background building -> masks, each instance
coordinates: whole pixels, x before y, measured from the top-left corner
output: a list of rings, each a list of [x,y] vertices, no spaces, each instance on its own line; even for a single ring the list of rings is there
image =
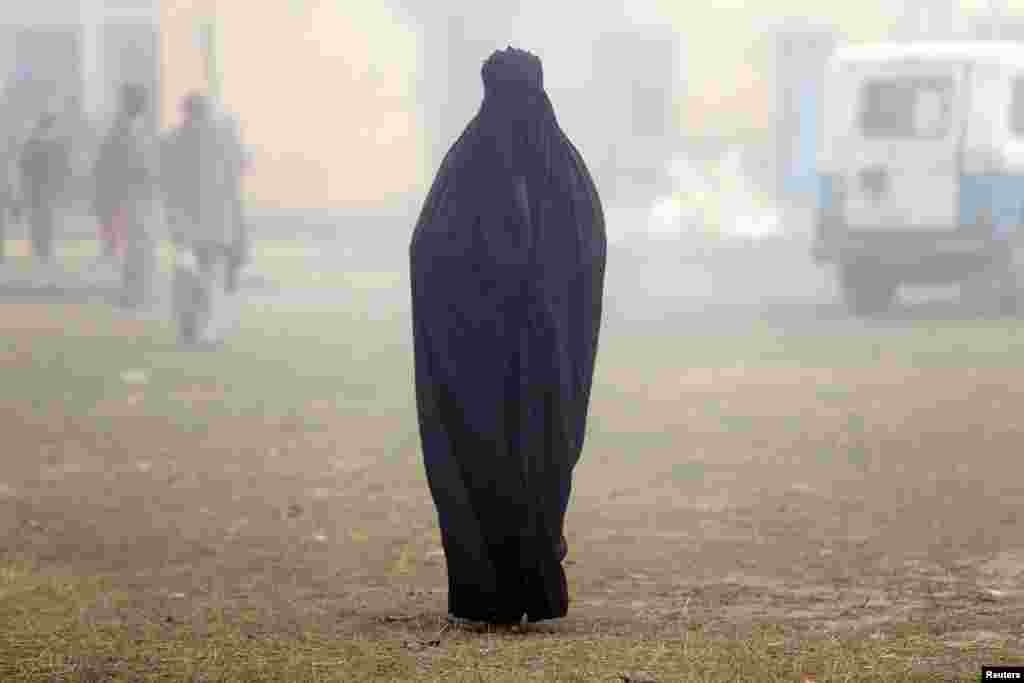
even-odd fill
[[[118,85],[129,80],[144,83],[159,95],[160,65],[158,0],[33,0],[7,3],[0,15],[0,81],[4,95],[4,118],[28,123],[44,110],[83,116],[100,126],[107,121],[115,106]]]
[[[511,43],[536,51],[544,59],[549,91],[561,118],[588,159],[609,197],[650,183],[643,170],[683,148],[736,144],[761,149],[755,169],[774,192],[807,195],[814,183],[806,165],[814,126],[815,76],[828,51],[838,43],[959,32],[972,35],[1024,35],[1012,17],[1024,8],[1024,0],[977,0],[973,3],[932,0],[837,2],[824,6],[818,1],[680,3],[669,0],[608,0],[589,3],[516,0],[498,5],[452,0],[434,4],[405,0],[369,3],[304,0],[11,0],[0,13],[0,81],[6,117],[28,122],[42,109],[66,110],[103,128],[113,110],[117,86],[128,79],[148,83],[160,94],[154,125],[169,126],[178,122],[177,102],[191,89],[217,85],[225,106],[240,117],[255,162],[246,190],[256,204],[294,208],[379,204],[421,196],[443,154],[480,102],[479,64],[490,51]],[[777,22],[779,16],[817,16],[812,23]]]
[[[382,3],[275,0],[265,2],[252,0],[163,0],[162,11],[164,121],[167,126],[178,122],[177,102],[188,90],[207,87],[207,63],[200,42],[202,27],[214,23],[214,50],[223,105],[239,117],[252,157],[252,169],[245,185],[249,200],[271,209],[331,208],[390,203],[419,193],[425,175],[424,148],[417,126],[417,105],[415,93],[417,35]]]

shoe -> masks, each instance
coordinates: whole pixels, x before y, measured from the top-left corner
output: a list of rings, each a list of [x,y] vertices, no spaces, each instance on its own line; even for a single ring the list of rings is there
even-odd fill
[[[524,613],[518,620],[512,621],[492,622],[459,617],[449,613],[447,616],[448,623],[456,627],[472,629],[486,629],[492,627],[515,626],[519,626],[527,623],[527,617]]]
[[[487,621],[474,620],[456,616],[450,613],[447,616],[448,623],[454,626],[462,628],[481,629],[485,629],[491,625]]]
[[[43,261],[38,264],[36,271],[38,274],[38,284],[41,289],[56,289],[59,282],[59,268],[52,263]]]
[[[199,348],[209,349],[220,348],[223,344],[223,336],[219,334],[219,330],[212,324],[213,321],[209,321],[206,328],[201,334],[197,335],[196,344]]]
[[[144,308],[143,303],[136,299],[131,297],[126,297],[122,296],[116,300],[115,305],[123,315],[139,315]]]
[[[163,316],[159,312],[156,307],[154,301],[148,299],[140,300],[136,297],[128,296],[130,297],[122,297],[115,301],[114,305],[120,315],[132,320],[143,321],[154,321],[161,320]]]
[[[116,257],[103,254],[90,263],[86,270],[87,275],[94,277],[112,278],[117,276],[120,272],[120,264]]]
[[[224,348],[224,341],[217,339],[211,339],[209,340],[200,340],[194,343],[191,348],[202,351],[214,351]]]
[[[207,339],[199,337],[189,337],[185,335],[179,335],[178,341],[179,345],[183,350],[198,351],[211,351],[223,349],[225,345],[223,340],[215,339]]]

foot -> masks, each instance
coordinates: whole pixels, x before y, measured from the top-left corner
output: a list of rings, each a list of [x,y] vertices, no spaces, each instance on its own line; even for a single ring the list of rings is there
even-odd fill
[[[447,616],[448,623],[459,628],[484,629],[491,625],[487,621],[475,620],[456,616],[450,613]]]
[[[153,300],[147,299],[140,300],[134,297],[125,297],[116,302],[116,306],[120,314],[129,318],[136,320],[145,321],[156,320],[162,317],[157,309]]]
[[[220,334],[220,330],[210,321],[207,326],[198,337],[197,341],[198,345],[204,348],[217,348],[223,345],[223,335]]]
[[[50,289],[58,287],[60,279],[60,270],[53,262],[44,261],[39,264],[38,268],[40,283],[42,287]]]
[[[133,313],[142,310],[143,306],[143,302],[132,296],[122,296],[117,299],[116,306],[124,312],[129,312]]]
[[[210,351],[223,348],[224,344],[223,340],[218,338],[213,338],[203,335],[189,334],[189,330],[182,330],[179,336],[179,342],[182,347],[190,350],[203,351]]]
[[[224,346],[223,340],[215,339],[211,339],[207,340],[200,340],[194,343],[192,347],[197,350],[210,351],[222,349]]]
[[[88,267],[89,274],[96,275],[114,275],[120,271],[119,261],[116,255],[108,254],[102,254],[93,261]]]
[[[527,622],[527,618],[524,613],[518,620],[505,622],[506,621],[496,622],[492,622],[459,617],[449,613],[447,616],[448,623],[457,627],[475,629],[485,629],[490,627],[513,626],[522,625]]]

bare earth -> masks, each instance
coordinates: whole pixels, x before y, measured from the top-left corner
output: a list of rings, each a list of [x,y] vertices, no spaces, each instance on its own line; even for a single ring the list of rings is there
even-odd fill
[[[567,533],[570,545],[567,567],[574,601],[568,619],[545,627],[570,634],[616,633],[673,636],[698,623],[713,632],[734,633],[762,621],[785,625],[795,633],[863,632],[882,638],[895,624],[929,622],[952,643],[988,641],[1024,646],[1024,460],[1024,370],[912,369],[882,367],[869,370],[692,370],[663,374],[652,384],[622,368],[610,369],[594,400],[594,431],[577,474]],[[201,623],[205,607],[220,608],[256,633],[318,627],[329,633],[369,635],[437,630],[447,603],[444,561],[415,439],[395,449],[391,435],[410,431],[396,416],[338,417],[329,405],[311,405],[321,419],[317,429],[291,422],[225,417],[203,431],[189,431],[147,411],[130,385],[86,416],[34,410],[23,402],[0,405],[4,465],[0,489],[0,547],[8,559],[29,558],[54,571],[110,576],[117,590],[132,597],[132,609],[96,607],[84,616],[99,623]],[[217,386],[194,386],[179,397],[197,407],[220,399]],[[21,320],[18,334],[57,332],[60,321],[41,317],[34,326]],[[19,358],[0,356],[0,372]]]

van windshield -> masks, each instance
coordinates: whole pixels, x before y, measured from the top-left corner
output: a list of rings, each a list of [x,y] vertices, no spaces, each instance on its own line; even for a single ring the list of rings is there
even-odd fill
[[[890,77],[867,81],[861,90],[859,123],[864,137],[880,139],[921,138],[937,139],[945,137],[949,132],[952,111],[953,79],[949,77]]]

